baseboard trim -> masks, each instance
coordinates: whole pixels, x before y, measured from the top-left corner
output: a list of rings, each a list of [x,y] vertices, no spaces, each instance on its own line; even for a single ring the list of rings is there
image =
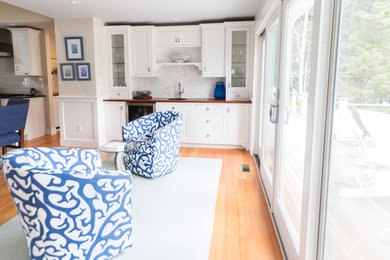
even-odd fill
[[[75,147],[79,147],[94,148],[98,148],[99,144],[98,145],[98,140],[84,140],[70,139],[64,140],[66,139],[61,139],[60,141],[60,145],[62,146]]]
[[[247,150],[246,147],[239,145],[226,145],[214,144],[210,144],[186,143],[181,143],[180,147],[188,147],[205,148],[212,148],[229,149],[243,149]]]

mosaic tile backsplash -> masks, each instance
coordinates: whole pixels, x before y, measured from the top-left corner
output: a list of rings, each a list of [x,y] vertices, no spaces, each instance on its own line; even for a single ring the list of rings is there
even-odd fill
[[[27,87],[23,85],[23,81],[25,80],[25,76],[18,76],[14,75],[14,64],[13,57],[0,57],[0,93],[11,94],[30,94],[30,88],[36,88],[39,94],[43,93],[43,82],[41,81],[42,77],[38,77],[34,76],[26,77],[28,81],[28,85]]]
[[[201,73],[197,67],[185,65],[181,66],[160,66],[157,77],[153,78],[135,78],[132,90],[148,90],[152,91],[152,96],[155,98],[178,98],[178,83],[180,82],[184,91],[182,95],[183,98],[213,98],[216,82],[221,81],[225,82],[225,78],[216,78],[202,77]]]

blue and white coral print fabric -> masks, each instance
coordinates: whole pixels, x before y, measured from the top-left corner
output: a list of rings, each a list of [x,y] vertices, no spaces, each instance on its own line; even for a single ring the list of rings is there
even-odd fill
[[[13,150],[5,154],[2,158],[2,168],[10,191],[17,209],[25,234],[31,259],[107,259],[132,246],[132,224],[131,173],[127,171],[109,171],[101,168],[101,159],[98,151],[85,149],[49,148],[26,148]]]
[[[124,141],[134,143],[134,148],[127,151],[124,159],[126,168],[132,172],[145,177],[154,178],[170,173],[176,169],[178,160],[179,152],[183,117],[181,113],[172,111],[160,112],[147,115],[130,122],[122,128],[123,138]]]

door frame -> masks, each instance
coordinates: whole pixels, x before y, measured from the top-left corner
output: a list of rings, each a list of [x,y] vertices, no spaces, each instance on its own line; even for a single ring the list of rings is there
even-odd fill
[[[329,83],[332,79],[329,77],[331,60],[330,57],[333,39],[332,34],[334,27],[334,1],[328,1],[314,0],[313,14],[314,16],[313,23],[312,48],[311,58],[310,85],[315,87],[309,88],[307,123],[306,127],[305,166],[304,172],[302,205],[301,224],[299,246],[299,251],[295,251],[294,241],[291,240],[289,226],[291,223],[284,224],[283,213],[277,206],[277,197],[279,192],[280,164],[280,156],[276,156],[277,162],[275,166],[276,170],[275,193],[275,217],[286,252],[288,259],[317,259],[318,255],[320,208],[320,200],[323,187],[323,177],[324,153],[325,145],[324,141],[328,110],[328,97]],[[286,10],[295,0],[288,0],[283,3],[283,21],[282,25],[283,35],[281,39],[282,48],[281,57],[280,78],[280,86],[284,85],[283,77],[285,72],[287,30],[287,14]],[[281,148],[280,140],[282,131],[281,126],[278,126],[278,139],[277,148],[279,152]],[[279,109],[279,121],[283,121],[282,109]],[[280,100],[282,100],[285,93],[281,93]]]
[[[268,111],[268,108],[262,106],[265,105],[265,97],[264,93],[265,89],[265,82],[266,78],[267,68],[266,60],[267,56],[266,52],[268,44],[267,37],[268,29],[279,19],[279,40],[277,48],[278,52],[277,63],[277,84],[277,92],[276,105],[279,106],[279,98],[280,76],[279,77],[280,70],[281,44],[282,22],[282,17],[283,13],[280,5],[274,12],[268,21],[265,26],[263,35],[261,39],[262,41],[262,73],[261,82],[260,117],[260,127],[261,127],[263,120],[268,120],[268,118],[263,118],[264,112]],[[274,139],[275,149],[274,168],[272,178],[272,184],[269,180],[268,175],[263,163],[260,164],[260,174],[265,190],[266,195],[269,201],[270,205],[271,212],[273,212],[274,204],[274,188],[276,171],[275,167],[276,163],[276,153],[278,130],[278,123],[275,123],[275,135]],[[258,147],[258,153],[260,161],[262,161],[263,155],[262,147],[263,133],[262,129],[257,133],[259,134]]]

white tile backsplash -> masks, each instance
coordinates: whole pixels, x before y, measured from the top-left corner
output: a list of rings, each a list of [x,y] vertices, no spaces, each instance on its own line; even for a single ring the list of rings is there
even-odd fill
[[[25,76],[18,76],[14,75],[14,64],[13,57],[0,57],[0,93],[21,94],[30,94],[30,88],[34,88],[37,89],[39,94],[43,94],[43,78],[35,76],[29,76],[29,86],[27,87],[23,86],[23,83]]]
[[[184,91],[182,95],[183,98],[213,98],[216,82],[221,81],[225,82],[225,78],[216,78],[202,77],[198,67],[186,65],[181,66],[171,65],[173,66],[167,65],[159,68],[157,77],[153,78],[135,78],[134,83],[133,90],[148,90],[152,91],[152,96],[155,98],[174,98],[178,97],[178,83],[180,82]]]

